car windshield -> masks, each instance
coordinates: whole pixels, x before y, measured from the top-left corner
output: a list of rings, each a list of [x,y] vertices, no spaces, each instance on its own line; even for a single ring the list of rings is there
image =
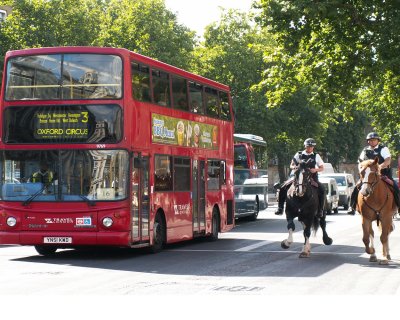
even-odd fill
[[[327,176],[333,178],[336,180],[337,186],[345,186],[347,185],[346,180],[344,176]]]
[[[126,198],[127,194],[128,164],[128,153],[123,150],[77,150],[17,151],[0,152],[0,200],[29,202],[34,201],[111,201]]]

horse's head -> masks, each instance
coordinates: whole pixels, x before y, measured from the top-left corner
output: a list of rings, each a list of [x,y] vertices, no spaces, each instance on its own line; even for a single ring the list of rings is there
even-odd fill
[[[306,193],[307,187],[311,182],[311,174],[310,169],[306,167],[307,162],[301,161],[300,162],[298,166],[298,167],[294,172],[294,192],[298,197],[302,197]]]
[[[373,160],[366,160],[362,162],[359,166],[359,170],[360,176],[362,183],[360,191],[363,196],[366,197],[372,194],[374,189],[376,185],[380,180],[380,171],[378,163],[378,159],[377,157]]]

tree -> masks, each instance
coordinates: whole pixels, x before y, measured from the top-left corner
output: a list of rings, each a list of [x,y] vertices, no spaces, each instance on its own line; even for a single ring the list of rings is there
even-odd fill
[[[5,52],[10,50],[37,47],[68,46],[104,46],[123,47],[183,68],[188,67],[195,42],[195,33],[182,25],[178,24],[176,15],[165,8],[164,0],[138,0],[134,1],[120,0],[4,0],[1,3],[11,5],[13,9],[12,13],[0,27],[0,56],[4,56]]]
[[[326,122],[332,114],[338,119],[341,114],[346,119],[352,120],[352,110],[359,109],[367,114],[376,128],[388,139],[400,130],[398,107],[400,100],[399,82],[400,78],[400,57],[397,53],[400,45],[400,30],[397,25],[400,18],[400,2],[393,0],[384,1],[362,0],[344,1],[340,0],[320,1],[298,0],[293,1],[277,0],[260,0],[260,6],[263,10],[258,20],[273,34],[278,46],[272,50],[266,50],[270,65],[263,82],[269,105],[275,107],[305,85],[310,88],[310,101],[320,106]]]
[[[178,24],[176,15],[170,11],[166,9],[164,0],[111,0],[106,9],[104,20],[101,26],[101,32],[95,44],[102,46],[123,47],[128,49],[160,60],[167,63],[183,68],[188,68],[195,43],[195,32],[182,25]]]
[[[230,86],[234,104],[236,123],[235,128],[236,132],[247,133],[251,129],[253,134],[265,135],[266,105],[265,97],[257,92],[252,92],[252,87],[261,81],[261,71],[265,66],[263,59],[263,47],[271,45],[272,39],[252,22],[252,16],[236,10],[223,10],[219,21],[213,23],[206,27],[203,41],[195,50],[192,71]]]
[[[264,49],[273,50],[276,44],[269,33],[253,23],[251,15],[234,10],[222,11],[220,20],[206,27],[203,43],[195,50],[194,71],[205,76],[230,85],[234,104],[236,122],[235,127],[236,132],[257,134],[264,137],[267,142],[267,150],[269,157],[278,159],[280,179],[284,180],[287,174],[285,169],[288,165],[292,156],[302,145],[305,138],[311,136],[318,138],[322,136],[325,131],[319,125],[321,117],[318,109],[314,108],[307,100],[307,90],[297,90],[281,104],[281,108],[268,108],[263,85],[258,85],[262,79],[262,73],[269,68],[264,56]]]

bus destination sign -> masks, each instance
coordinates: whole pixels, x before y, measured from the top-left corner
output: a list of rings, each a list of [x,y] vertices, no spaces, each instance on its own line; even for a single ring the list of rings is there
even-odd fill
[[[37,139],[87,139],[89,132],[88,120],[89,118],[89,112],[80,110],[61,111],[57,110],[48,110],[44,112],[40,111],[34,113],[34,137]]]

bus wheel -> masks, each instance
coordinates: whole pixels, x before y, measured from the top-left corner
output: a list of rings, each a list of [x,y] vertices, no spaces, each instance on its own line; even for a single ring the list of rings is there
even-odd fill
[[[212,219],[212,228],[211,235],[208,237],[209,241],[214,241],[218,240],[219,228],[219,216],[218,211],[215,207],[213,210]]]
[[[37,245],[39,246],[35,246],[35,250],[41,255],[46,256],[52,255],[56,252],[57,248],[58,247],[52,246],[43,246]]]
[[[158,213],[156,216],[153,228],[153,244],[150,248],[151,253],[156,253],[162,251],[163,248],[165,243],[165,224],[161,216],[162,215]]]

